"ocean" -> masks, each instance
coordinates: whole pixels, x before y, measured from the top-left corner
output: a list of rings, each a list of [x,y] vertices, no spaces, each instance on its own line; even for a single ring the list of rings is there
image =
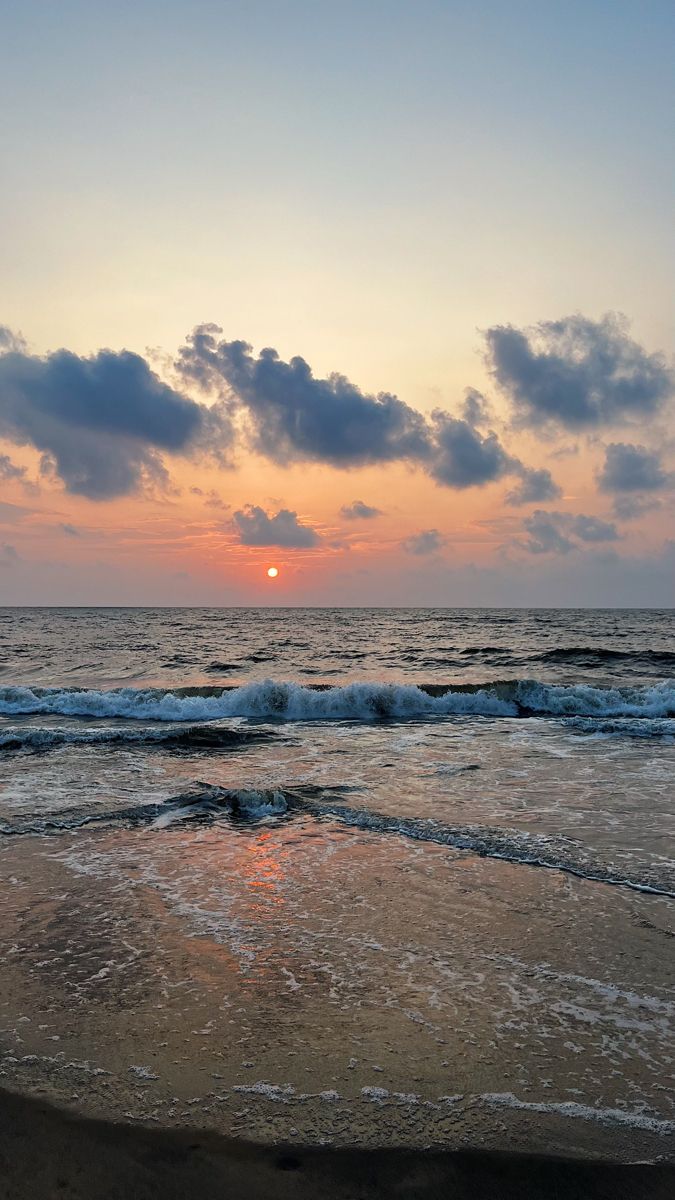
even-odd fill
[[[662,1154],[673,1133],[673,899],[675,895],[675,615],[674,611],[402,609],[8,609],[0,609],[0,851],[2,902],[2,1072],[8,1086],[125,1119],[207,1125],[235,1136],[320,1143],[519,1147],[563,1153]]]

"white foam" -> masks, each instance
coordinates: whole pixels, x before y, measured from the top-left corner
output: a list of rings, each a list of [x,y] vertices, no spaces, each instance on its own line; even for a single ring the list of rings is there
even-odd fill
[[[650,687],[614,688],[601,688],[583,684],[567,686],[557,685],[546,685],[532,681],[519,681],[515,689],[515,698],[518,703],[534,711],[553,715],[568,716],[660,718],[675,715],[675,681],[671,680],[661,682]]]
[[[296,1091],[290,1084],[284,1085],[278,1085],[272,1084],[266,1081],[258,1081],[251,1085],[235,1085],[232,1090],[237,1093],[248,1095],[255,1095],[262,1096],[268,1099],[276,1102],[287,1103],[290,1098],[296,1096]]]
[[[56,713],[70,716],[117,717],[144,720],[182,721],[209,720],[225,717],[275,718],[297,720],[408,718],[427,715],[470,714],[503,716],[516,715],[517,705],[486,690],[471,692],[448,692],[440,696],[432,696],[416,686],[378,683],[359,683],[323,690],[315,690],[292,683],[278,683],[268,680],[213,694],[188,695],[170,691],[125,688],[111,691],[47,689],[39,690],[23,687],[0,688],[0,714]]]
[[[675,1132],[675,1121],[661,1119],[650,1116],[643,1111],[627,1111],[620,1108],[594,1107],[571,1101],[553,1102],[533,1102],[520,1100],[512,1093],[486,1093],[477,1098],[490,1106],[499,1106],[541,1113],[549,1113],[571,1118],[599,1121],[603,1123],[626,1125],[664,1135]]]
[[[665,718],[675,714],[675,681],[665,681],[649,687],[601,688],[581,684],[570,686],[546,685],[529,680],[489,685],[474,691],[449,690],[441,695],[431,695],[423,688],[408,684],[362,683],[316,690],[297,684],[267,680],[228,690],[195,694],[150,688],[146,689],[123,688],[109,691],[0,687],[0,714],[44,713],[103,718],[118,717],[141,720],[184,721],[212,720],[225,717],[272,718],[287,720],[378,720],[450,715],[516,716],[522,708],[538,713],[557,716]]]
[[[391,1093],[387,1089],[369,1086],[361,1089],[361,1095],[368,1101],[376,1103],[382,1103],[390,1098]]]

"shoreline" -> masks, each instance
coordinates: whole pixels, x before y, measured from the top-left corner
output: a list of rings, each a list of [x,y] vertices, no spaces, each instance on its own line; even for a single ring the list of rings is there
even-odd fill
[[[150,1200],[161,1195],[164,1200],[227,1199],[276,1200],[322,1197],[326,1200],[367,1200],[398,1195],[423,1200],[444,1196],[469,1200],[551,1200],[665,1200],[675,1192],[675,1164],[659,1161],[633,1163],[475,1150],[410,1149],[401,1147],[341,1148],[284,1143],[262,1144],[230,1138],[194,1127],[170,1128],[108,1121],[82,1116],[38,1098],[28,1098],[3,1088],[0,1092],[0,1197],[4,1200],[52,1200],[55,1195],[74,1200]]]

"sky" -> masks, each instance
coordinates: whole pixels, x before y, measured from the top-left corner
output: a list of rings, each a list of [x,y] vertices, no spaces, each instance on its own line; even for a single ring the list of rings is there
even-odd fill
[[[671,1],[375,0],[118,1],[26,0],[4,9],[0,59],[0,604],[51,604],[672,606],[675,595],[675,241],[672,215],[675,196],[675,7]]]

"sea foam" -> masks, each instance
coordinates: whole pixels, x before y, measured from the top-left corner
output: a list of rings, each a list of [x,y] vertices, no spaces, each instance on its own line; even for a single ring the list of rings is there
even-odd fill
[[[618,688],[584,685],[547,685],[531,680],[501,681],[462,687],[363,682],[334,687],[312,688],[293,683],[268,680],[235,688],[163,689],[159,688],[99,690],[15,687],[0,687],[0,714],[58,714],[71,717],[110,718],[173,722],[206,721],[229,717],[293,721],[312,720],[401,720],[435,716],[472,715],[491,717],[513,717],[530,715],[652,718],[675,717],[675,681],[665,681],[650,686]]]

